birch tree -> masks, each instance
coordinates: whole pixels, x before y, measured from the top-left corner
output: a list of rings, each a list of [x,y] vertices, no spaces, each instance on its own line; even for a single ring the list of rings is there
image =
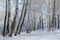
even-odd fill
[[[59,18],[59,14],[57,15],[58,17],[58,30],[60,27]]]
[[[11,26],[11,31],[9,35],[11,37],[13,34],[13,32],[15,28],[16,24],[16,20],[18,12],[18,0],[16,0],[16,6],[14,18]]]
[[[50,25],[51,27],[50,22],[50,0],[49,0],[48,4],[48,8],[49,12],[48,10],[49,15],[48,19],[49,17],[48,21],[49,20],[48,24],[49,22],[48,27],[48,31],[50,31]]]
[[[39,17],[39,21],[38,24],[37,29],[41,29],[41,17]]]
[[[34,8],[34,12],[33,21],[33,29],[35,32],[35,19],[36,21],[35,16],[35,10]]]
[[[50,13],[52,13],[52,18],[50,28],[50,30],[52,30],[53,32],[54,28],[54,24],[55,14],[55,0],[50,0]]]
[[[29,17],[29,13],[28,15],[27,26],[27,33],[29,33],[30,29],[29,22],[30,24]]]
[[[55,26],[54,26],[56,30],[57,25],[56,22],[57,24],[56,19],[56,18],[55,16],[54,23]]]
[[[7,14],[7,0],[6,1],[6,9],[4,21],[4,25],[3,32],[3,36],[7,35],[6,34],[6,26]]]
[[[26,15],[28,3],[28,0],[26,0],[26,2],[24,11],[23,15],[24,14],[22,17],[22,18],[20,26],[18,33],[19,34],[20,34],[24,21]]]
[[[25,4],[25,0],[23,2],[23,4],[21,14],[20,19],[19,17],[19,21],[17,27],[15,34],[15,37],[17,35],[18,31],[21,21],[24,11]]]
[[[11,8],[10,4],[10,0],[8,0],[8,15],[7,26],[6,32],[9,33],[9,27],[10,25],[9,26],[10,22],[10,8],[11,10],[10,6]]]
[[[44,27],[43,22],[43,18],[42,7],[40,5],[41,11],[41,17],[40,15],[41,19],[41,28],[43,31]]]

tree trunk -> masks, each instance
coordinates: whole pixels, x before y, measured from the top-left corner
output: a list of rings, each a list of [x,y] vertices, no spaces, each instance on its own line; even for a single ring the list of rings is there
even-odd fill
[[[41,29],[43,30],[44,29],[43,20],[42,8],[43,7],[39,7],[41,8]]]
[[[51,22],[49,22],[49,27],[49,31],[52,30],[53,31],[54,30],[54,26],[55,14],[55,0],[49,0],[49,15],[51,12],[52,16],[52,20],[50,18],[50,14],[49,17],[49,21],[51,20]]]
[[[41,18],[39,16],[39,20],[38,24],[37,29],[41,29]]]
[[[56,31],[56,26],[57,28],[56,23],[56,16],[55,18],[55,22],[54,20],[55,24],[55,29]]]
[[[29,13],[28,15],[27,26],[27,34],[28,34],[30,30],[29,21]]]
[[[3,34],[4,37],[6,34],[6,26],[7,14],[7,0],[6,1],[6,10],[4,22]]]
[[[49,19],[47,20],[49,20],[48,24],[49,22],[48,27],[48,31],[52,30],[51,29],[51,25],[50,22],[51,24],[50,19],[51,21],[50,16],[50,0],[49,0],[48,7]]]
[[[41,28],[41,18],[39,19],[40,23],[39,26],[40,24],[40,30]]]
[[[12,30],[11,28],[11,33],[9,34],[10,38],[13,34],[14,28],[15,30],[16,23],[16,19],[18,12],[18,0],[16,0],[16,6],[15,15],[11,26]]]
[[[25,4],[25,0],[24,1],[21,14],[18,24],[15,34],[15,37],[17,35],[18,31],[21,21],[23,14]]]
[[[36,21],[35,16],[35,10],[34,8],[34,12],[33,23],[33,28],[34,26],[33,30],[35,31],[35,19]]]
[[[10,19],[10,6],[11,8],[10,4],[10,0],[8,0],[8,15],[7,26],[6,32],[9,33],[9,29]]]
[[[42,31],[44,29],[43,20],[42,18]]]
[[[19,34],[20,34],[22,26],[23,26],[24,20],[26,15],[28,3],[28,0],[26,2],[24,13],[20,26],[18,33]]]
[[[58,16],[58,30],[60,26],[59,25],[60,24],[59,21],[59,14]]]
[[[52,12],[53,13],[52,16],[51,27],[52,32],[54,29],[54,25],[55,13],[55,0],[53,0]]]

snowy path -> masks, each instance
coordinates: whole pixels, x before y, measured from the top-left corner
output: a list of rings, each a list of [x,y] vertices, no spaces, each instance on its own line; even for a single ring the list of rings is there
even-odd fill
[[[7,37],[4,37],[0,36],[0,40],[60,40],[60,31],[58,30],[53,32],[43,31],[38,31],[40,30],[33,32],[30,34],[25,33],[27,32],[22,33],[19,35],[11,37],[5,36]]]

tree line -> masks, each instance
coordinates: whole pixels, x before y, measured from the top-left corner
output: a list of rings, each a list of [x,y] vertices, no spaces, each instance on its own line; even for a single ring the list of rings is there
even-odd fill
[[[10,0],[6,0],[6,8],[4,22],[4,26],[2,34],[4,36],[10,35],[8,36],[12,37],[13,33],[16,37],[18,33],[19,35],[21,33],[21,29],[22,29],[25,17],[26,17],[27,9],[29,1],[30,0],[23,0],[23,4],[22,8],[21,15],[19,18],[19,20],[15,33],[14,30],[16,26],[16,22],[18,21],[16,21],[18,13],[18,8],[19,10],[18,5],[19,7],[18,3],[19,5],[19,0],[16,0],[16,4],[15,13],[13,20],[11,24],[11,27],[10,24],[10,20],[11,14],[11,10],[10,6],[11,8]],[[48,26],[47,24],[48,28],[48,31],[52,30],[53,32],[55,28],[56,30],[56,26],[58,29],[60,28],[60,23],[59,20],[60,22],[59,18],[60,16],[58,14],[56,19],[55,7],[55,3],[56,1],[55,0],[51,1],[49,0],[49,17]],[[41,11],[40,15],[42,15],[39,17],[39,21],[38,24],[37,29],[41,29],[44,30],[44,24],[43,19],[42,8]],[[32,22],[32,28],[27,28],[27,33],[31,32],[32,30],[35,31],[36,26],[35,28],[36,23],[35,14],[35,9],[34,12],[34,16]],[[50,20],[50,14],[52,10],[52,20]],[[29,22],[29,16],[28,14],[28,18],[27,25]],[[56,21],[57,19],[58,21],[58,28],[56,22]],[[50,8],[51,5],[53,7]],[[52,4],[53,4],[54,5],[52,5]],[[28,26],[29,26],[29,25],[28,24]]]

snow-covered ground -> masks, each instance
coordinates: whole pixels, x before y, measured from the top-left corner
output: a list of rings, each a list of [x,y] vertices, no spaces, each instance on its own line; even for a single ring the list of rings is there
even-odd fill
[[[51,30],[50,32],[45,30],[44,31],[40,30],[36,30],[38,31],[34,31],[30,34],[31,33],[27,34],[26,32],[21,33],[20,35],[9,37],[8,36],[4,37],[1,35],[0,36],[0,40],[60,40],[60,30],[57,30],[53,32]]]

